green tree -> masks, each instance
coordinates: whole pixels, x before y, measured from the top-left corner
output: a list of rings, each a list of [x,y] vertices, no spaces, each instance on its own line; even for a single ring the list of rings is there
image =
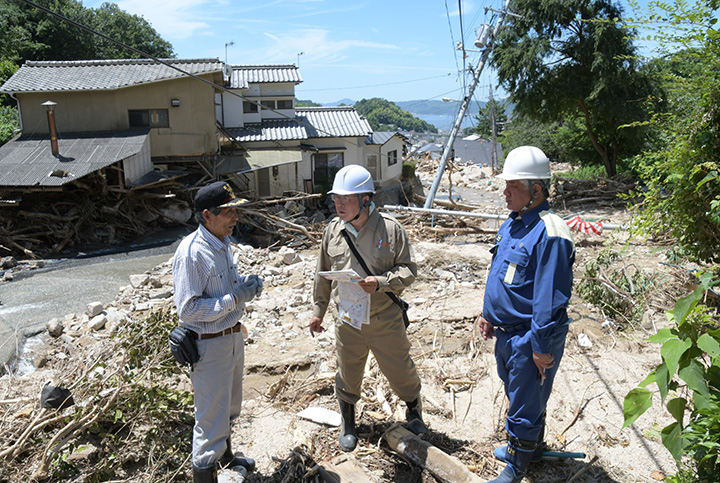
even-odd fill
[[[389,130],[396,129],[408,131],[425,132],[431,132],[436,133],[437,129],[432,125],[422,120],[415,117],[407,111],[401,109],[393,103],[384,99],[376,98],[370,99],[363,99],[355,103],[355,110],[362,116],[366,117],[373,130]]]
[[[583,128],[608,176],[616,175],[618,158],[637,154],[643,146],[644,128],[636,122],[647,119],[648,104],[652,99],[659,98],[656,87],[640,68],[631,38],[634,32],[620,23],[621,9],[606,0],[572,0],[568,2],[558,2],[554,0],[519,0],[513,4],[513,11],[522,17],[511,16],[500,34],[493,52],[491,63],[497,69],[500,82],[511,95],[517,113],[545,123],[560,122],[569,117],[580,117]]]
[[[474,133],[489,138],[492,136],[492,130],[493,108],[494,110],[494,117],[496,129],[496,136],[501,137],[507,123],[508,117],[506,113],[506,102],[495,102],[493,107],[493,103],[488,102],[485,106],[480,108],[477,117],[475,115],[476,125],[473,129],[469,130],[470,133]]]
[[[137,58],[142,56],[35,7],[19,0],[0,0],[0,56],[18,64],[28,60],[75,60]],[[153,56],[166,58],[175,57],[171,44],[161,38],[145,19],[136,15],[131,15],[121,10],[114,3],[105,3],[98,9],[86,9],[79,0],[36,0],[37,4],[82,25],[100,32],[114,39]]]
[[[10,106],[0,106],[0,145],[2,145],[9,141],[13,137],[15,130],[19,129],[19,124],[17,108]]]
[[[668,95],[667,110],[656,113],[655,123],[660,133],[652,148],[635,159],[635,166],[646,184],[646,189],[639,193],[643,203],[635,218],[634,228],[637,232],[650,235],[671,234],[677,240],[676,249],[679,255],[706,262],[720,263],[720,253],[717,249],[720,244],[720,31],[716,29],[718,1],[704,3],[700,3],[687,10],[666,10],[650,18],[666,18],[666,30],[658,31],[658,36],[667,51],[669,45],[680,45],[677,52],[654,62],[653,67],[663,77]],[[679,27],[684,35],[677,35],[674,27]]]
[[[94,11],[93,25],[96,30],[113,39],[135,48],[156,58],[168,58],[175,57],[171,43],[163,39],[159,35],[145,19],[139,16],[130,14],[120,9],[115,3],[103,3],[101,7]],[[144,57],[115,43],[106,40],[100,37],[96,37],[96,47],[95,58],[102,59],[133,58],[141,58]]]

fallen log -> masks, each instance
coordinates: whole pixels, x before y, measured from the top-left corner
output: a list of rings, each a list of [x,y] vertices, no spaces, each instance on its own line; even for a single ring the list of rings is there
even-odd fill
[[[479,483],[483,481],[473,473],[461,462],[456,458],[443,452],[439,449],[423,440],[399,425],[393,425],[383,436],[391,448],[411,462],[426,469],[443,483]]]

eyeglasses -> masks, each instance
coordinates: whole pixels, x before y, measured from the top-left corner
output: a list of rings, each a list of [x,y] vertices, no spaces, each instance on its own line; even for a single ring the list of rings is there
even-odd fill
[[[338,203],[345,204],[356,198],[357,195],[339,195],[333,194],[332,193],[331,198],[333,202]]]

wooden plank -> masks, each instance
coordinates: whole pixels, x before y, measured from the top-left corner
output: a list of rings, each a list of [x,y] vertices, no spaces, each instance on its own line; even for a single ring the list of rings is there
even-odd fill
[[[390,447],[412,463],[428,470],[438,479],[444,483],[479,483],[483,481],[473,473],[459,460],[421,439],[401,426],[395,425],[388,430],[384,436]]]
[[[362,483],[375,482],[376,480],[373,476],[367,473],[364,468],[359,465],[352,455],[340,455],[329,461],[324,461],[319,470],[320,475],[323,479],[323,483]]]

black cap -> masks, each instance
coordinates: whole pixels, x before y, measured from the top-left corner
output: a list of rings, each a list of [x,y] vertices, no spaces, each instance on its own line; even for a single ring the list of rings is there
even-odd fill
[[[221,208],[238,206],[248,201],[245,199],[236,197],[230,185],[223,181],[218,181],[200,188],[196,194],[194,201],[195,211],[201,211],[216,207]]]

